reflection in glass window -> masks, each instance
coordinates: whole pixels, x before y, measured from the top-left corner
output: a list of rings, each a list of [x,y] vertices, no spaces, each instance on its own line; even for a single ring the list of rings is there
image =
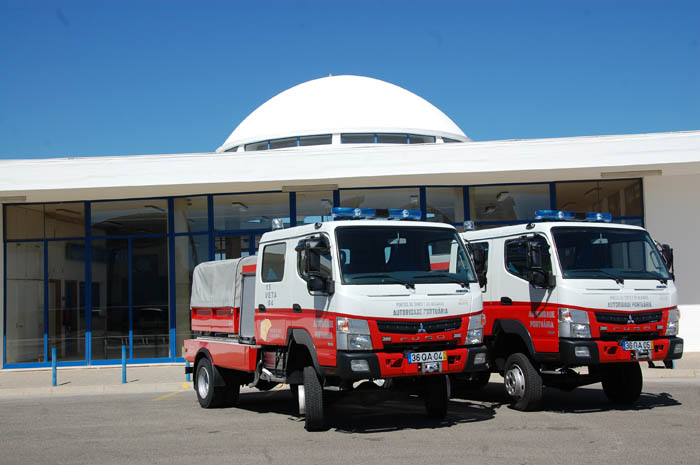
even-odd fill
[[[85,300],[85,241],[48,241],[48,248],[48,341],[49,347],[55,347],[57,352],[57,360],[68,361],[85,360],[85,337],[86,329]],[[99,293],[99,286],[93,286],[93,293]]]
[[[269,147],[271,149],[275,149],[293,147],[297,147],[297,137],[292,137],[294,138],[290,138],[271,140]]]
[[[234,259],[244,257],[251,255],[250,248],[250,235],[246,234],[244,235],[235,235],[219,237],[215,237],[215,260],[221,260]]]
[[[145,199],[143,200],[92,202],[91,206],[92,236],[125,235],[164,234],[168,232],[167,217],[167,201],[163,199]]]
[[[427,220],[430,221],[450,223],[463,223],[464,219],[463,187],[447,187],[445,188],[426,188]]]
[[[331,144],[332,142],[332,135],[327,135],[305,136],[300,137],[300,146],[326,145]]]
[[[589,211],[610,213],[614,216],[642,216],[642,191],[641,180],[637,179],[627,180],[568,182],[556,183],[557,209],[573,211]]]
[[[331,212],[333,205],[333,191],[316,191],[314,192],[296,192],[296,217],[297,225],[328,221],[332,220]]]
[[[535,211],[539,209],[550,209],[549,184],[534,184],[527,185],[474,186],[469,188],[471,220],[476,221],[510,221],[534,219]]]
[[[177,352],[176,356],[181,357],[183,341],[191,337],[191,326],[190,305],[192,274],[195,266],[209,259],[209,248],[208,235],[175,236],[175,268],[176,290],[176,343],[175,347]]]
[[[23,363],[49,361],[44,359],[44,247],[43,242],[6,243],[6,272],[5,355],[7,363]]]
[[[261,151],[268,150],[268,142],[266,141],[261,141],[263,142],[258,142],[250,144],[246,144],[245,146],[245,150],[246,152],[253,151]]]
[[[382,208],[420,209],[420,196],[418,188],[396,188],[394,189],[362,189],[340,190],[340,206],[347,207]]]
[[[364,144],[371,144],[375,142],[375,138],[374,134],[341,134],[341,143],[346,144],[355,144],[359,143]]]
[[[409,143],[412,144],[435,143],[435,138],[434,136],[412,135],[413,134],[409,135]]]
[[[44,204],[31,204],[29,205],[9,205],[4,207],[5,213],[5,239],[40,239],[44,238]]]
[[[407,135],[403,134],[377,134],[377,143],[384,144],[404,144],[408,143],[408,139]]]
[[[195,232],[202,232],[208,230],[208,217],[207,196],[195,196],[184,198],[174,198],[174,228],[176,233]]]
[[[289,193],[261,193],[259,194],[239,194],[214,196],[214,218],[215,230],[219,231],[230,230],[271,229],[272,219],[282,218],[285,224],[289,226]]]

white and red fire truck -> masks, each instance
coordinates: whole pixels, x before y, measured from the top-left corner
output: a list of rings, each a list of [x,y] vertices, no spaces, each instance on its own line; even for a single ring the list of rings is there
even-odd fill
[[[643,380],[639,362],[662,361],[668,369],[683,353],[683,340],[678,337],[679,313],[672,271],[672,250],[667,245],[660,249],[642,227],[610,223],[610,214],[569,212],[546,210],[537,212],[539,222],[461,233],[472,254],[484,295],[485,341],[488,350],[490,371],[503,374],[506,391],[517,410],[533,410],[540,405],[543,385],[569,390],[583,385],[601,382],[605,393],[612,402],[633,404],[640,396]],[[472,376],[471,387],[485,385],[490,377],[488,371]]]
[[[447,375],[485,369],[486,351],[482,343],[482,296],[472,263],[454,227],[436,223],[366,219],[381,216],[375,209],[333,209],[335,221],[274,230],[261,236],[259,255],[235,260],[204,263],[195,268],[191,299],[192,329],[197,337],[184,342],[184,358],[192,363],[195,390],[202,408],[236,403],[241,384],[265,390],[282,383],[288,383],[309,431],[324,428],[324,398],[330,390],[341,394],[365,391],[361,386],[381,386],[382,394],[400,391],[423,395],[428,415],[440,418],[446,415],[450,389]],[[405,210],[387,210],[388,218],[420,218],[420,212]]]

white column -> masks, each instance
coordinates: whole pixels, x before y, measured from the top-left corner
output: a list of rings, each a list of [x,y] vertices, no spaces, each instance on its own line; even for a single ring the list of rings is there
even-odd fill
[[[654,239],[662,243],[668,243],[674,250],[674,261],[675,281],[678,291],[678,299],[681,315],[679,336],[684,338],[684,352],[700,352],[700,287],[698,283],[700,259],[700,251],[698,235],[700,228],[700,215],[698,215],[698,199],[700,199],[700,174],[679,176],[656,176],[644,178],[645,226]]]
[[[4,326],[4,310],[5,312],[4,303],[4,291],[5,287],[4,264],[5,263],[4,256],[4,227],[3,223],[4,213],[4,208],[2,203],[0,201],[0,276],[0,307],[3,313],[0,316],[0,335],[5,335]],[[5,341],[4,340],[4,336],[2,336],[3,340],[0,343],[0,368],[3,368],[4,352]]]

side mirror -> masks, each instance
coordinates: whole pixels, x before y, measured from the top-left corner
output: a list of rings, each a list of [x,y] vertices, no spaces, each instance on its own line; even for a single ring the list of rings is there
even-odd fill
[[[480,271],[482,272],[477,271],[477,277],[479,284],[480,287],[484,287],[487,283],[487,279],[486,272],[484,271]]]
[[[470,248],[474,262],[477,272],[480,272],[484,270],[486,263],[486,255],[484,251],[480,246],[476,248]]]
[[[530,269],[527,273],[527,277],[530,284],[531,284],[535,287],[544,288],[554,288],[555,286],[554,277],[552,273],[548,271],[541,269]]]
[[[551,271],[546,271],[543,267],[544,258],[543,255],[548,252],[545,250],[542,244],[529,239],[527,242],[527,279],[533,286],[541,288],[555,288],[555,282],[554,277]]]
[[[662,244],[660,250],[662,258],[667,269],[671,273],[673,273],[673,248],[671,248],[669,244]]]
[[[323,292],[329,294],[334,294],[334,281],[329,277],[325,278],[317,274],[310,274],[307,283],[307,288],[310,293],[315,292]]]
[[[541,244],[537,243],[533,241],[527,241],[527,269],[542,269],[542,264],[543,260],[542,255],[542,249]]]

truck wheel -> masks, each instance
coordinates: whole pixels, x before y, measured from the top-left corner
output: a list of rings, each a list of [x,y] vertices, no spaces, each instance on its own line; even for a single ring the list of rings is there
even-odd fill
[[[323,391],[320,381],[313,366],[305,366],[303,372],[303,388],[305,427],[307,431],[318,431],[323,429],[324,425],[324,414]],[[298,395],[301,399],[301,390]],[[301,400],[299,403],[301,410]]]
[[[225,392],[219,388],[214,388],[214,377],[212,364],[209,359],[205,357],[200,360],[197,366],[195,382],[195,388],[198,400],[202,408],[214,408],[220,406],[225,400]]]
[[[450,388],[448,376],[443,375],[426,377],[426,383],[425,402],[426,412],[429,417],[436,419],[442,419],[446,418],[450,394],[449,392]]]
[[[615,403],[626,404],[632,404],[637,401],[642,391],[643,377],[639,363],[625,363],[625,364],[606,366],[602,371],[602,385],[605,393],[609,400]]]
[[[507,393],[512,399],[512,407],[517,410],[526,411],[538,409],[540,406],[542,395],[542,378],[532,364],[527,356],[521,353],[516,353],[509,356],[505,363],[504,380],[505,388]]]
[[[300,392],[303,398],[303,387],[298,384],[289,384],[290,391],[294,404],[295,409],[299,415],[304,415],[304,405],[300,404],[299,400]]]

